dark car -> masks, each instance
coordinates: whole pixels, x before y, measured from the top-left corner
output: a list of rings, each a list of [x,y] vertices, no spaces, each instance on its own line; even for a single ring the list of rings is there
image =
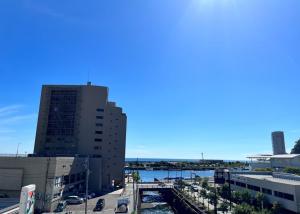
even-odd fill
[[[96,207],[95,205],[94,211],[100,211],[104,208],[105,204],[105,200],[103,199],[99,199],[97,202]]]

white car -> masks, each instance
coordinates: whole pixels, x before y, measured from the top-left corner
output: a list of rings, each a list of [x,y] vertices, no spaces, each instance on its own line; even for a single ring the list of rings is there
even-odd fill
[[[84,202],[84,199],[83,199],[78,196],[68,196],[65,200],[67,204],[80,204]]]

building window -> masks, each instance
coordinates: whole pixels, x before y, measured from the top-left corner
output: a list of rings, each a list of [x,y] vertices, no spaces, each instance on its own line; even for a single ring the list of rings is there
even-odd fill
[[[241,182],[236,181],[236,186],[238,186],[246,188],[246,184]]]
[[[256,191],[260,191],[260,187],[248,184],[247,187],[248,189]]]
[[[102,142],[102,139],[100,138],[95,138],[94,141],[97,142]]]
[[[104,112],[104,109],[100,108],[96,109],[97,112]]]
[[[73,136],[74,133],[75,119],[77,100],[77,90],[52,90],[50,98],[50,104],[48,116],[47,133],[48,136]]]
[[[272,190],[264,188],[262,188],[262,192],[266,194],[272,195]]]
[[[98,127],[102,127],[104,125],[101,123],[96,123],[97,128]]]
[[[103,132],[101,131],[95,131],[95,134],[103,134]]]
[[[101,116],[96,116],[97,119],[103,119],[105,117]]]
[[[274,191],[274,195],[277,197],[285,199],[292,201],[294,201],[294,195],[290,194],[277,191]]]
[[[61,177],[55,177],[55,187],[60,187],[62,182],[62,181]]]
[[[99,146],[95,146],[94,149],[95,150],[99,150]]]

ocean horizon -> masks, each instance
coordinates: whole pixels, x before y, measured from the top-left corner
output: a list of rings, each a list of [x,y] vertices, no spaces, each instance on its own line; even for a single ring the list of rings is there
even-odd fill
[[[143,162],[158,162],[162,161],[173,162],[197,162],[203,159],[191,159],[177,158],[125,158],[125,161],[128,162],[136,162],[134,161]],[[227,162],[234,162],[238,161],[243,162],[247,162],[247,160],[232,160],[214,159],[204,159],[205,160],[217,160]]]

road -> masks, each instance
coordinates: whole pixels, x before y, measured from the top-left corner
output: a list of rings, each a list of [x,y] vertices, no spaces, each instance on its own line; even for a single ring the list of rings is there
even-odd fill
[[[198,204],[200,201],[201,205],[203,202],[203,198],[199,197],[199,196],[198,192],[190,191],[192,190],[188,187],[185,187],[184,190],[185,194],[191,196],[195,199],[194,202],[195,200]],[[214,209],[214,205],[210,204],[208,199],[204,199],[204,205],[206,208],[206,210],[209,206],[209,210],[213,210]],[[219,205],[225,200],[220,198],[218,201],[218,208],[219,206]],[[202,188],[201,186],[197,185],[196,186],[198,187],[198,191],[200,192]],[[217,212],[218,214],[222,214],[224,213],[218,210]],[[230,209],[227,213],[227,214],[231,214],[231,213]],[[209,193],[209,191],[206,192]]]
[[[133,204],[132,206],[133,201],[133,197],[132,184],[127,184],[125,190],[121,189],[107,194],[102,196],[98,197],[88,200],[87,209],[87,213],[111,214],[115,214],[115,209],[117,205],[117,200],[120,198],[129,198],[129,204],[128,209],[129,207],[128,213],[131,213],[133,209]],[[64,212],[60,212],[63,214],[69,213],[76,214],[83,214],[85,209],[85,203],[77,205],[68,205]],[[102,197],[105,201],[105,205],[102,211],[100,212],[94,212],[93,209],[95,208],[97,201]]]

